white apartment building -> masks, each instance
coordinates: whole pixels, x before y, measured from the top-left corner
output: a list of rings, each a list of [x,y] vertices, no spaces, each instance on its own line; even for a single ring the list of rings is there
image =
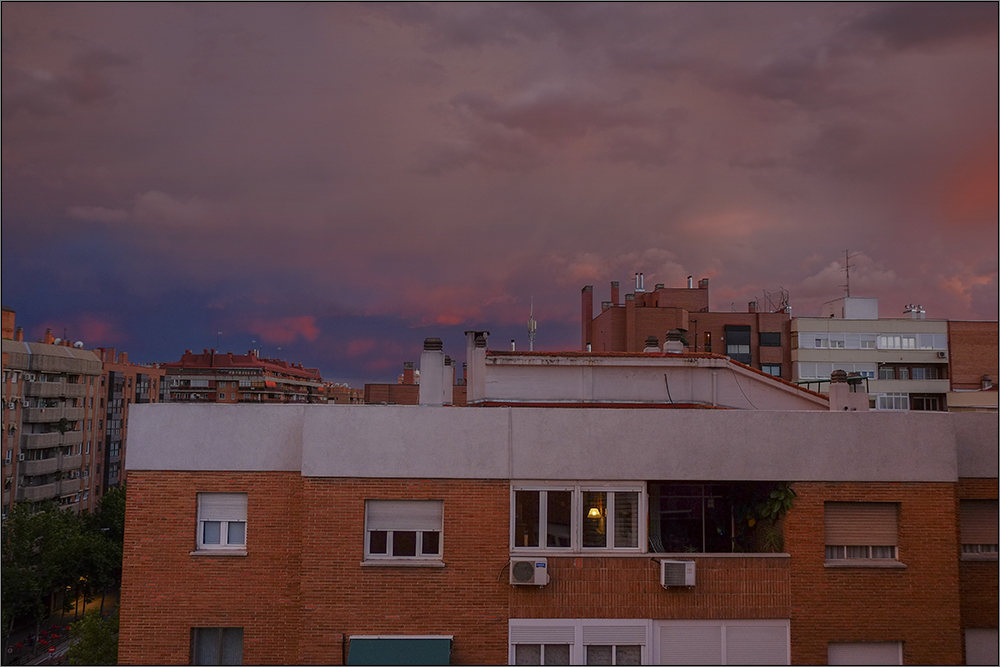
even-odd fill
[[[825,394],[831,373],[836,369],[858,373],[866,384],[871,408],[878,410],[920,410],[939,411],[947,409],[946,396],[949,390],[948,325],[946,320],[926,320],[920,306],[908,306],[905,318],[891,319],[879,318],[877,298],[842,297],[825,305],[822,316],[817,318],[794,318],[791,322],[791,354],[793,365],[793,379]]]

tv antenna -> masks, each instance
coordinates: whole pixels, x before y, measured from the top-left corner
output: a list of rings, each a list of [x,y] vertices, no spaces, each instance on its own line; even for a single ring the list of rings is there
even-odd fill
[[[851,259],[860,255],[864,253],[858,252],[852,255],[850,255],[848,250],[845,250],[845,262],[846,284],[841,286],[846,288],[846,296],[850,298],[850,259]]]
[[[528,329],[529,351],[533,351],[533,344],[536,336],[537,322],[533,316],[533,295],[531,298],[531,303],[529,312]]]

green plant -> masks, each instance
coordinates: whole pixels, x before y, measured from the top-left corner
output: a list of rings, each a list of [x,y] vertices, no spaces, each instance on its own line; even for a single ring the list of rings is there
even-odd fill
[[[745,551],[777,552],[783,550],[783,541],[782,518],[793,506],[796,494],[790,482],[750,482],[734,486],[732,499],[736,530],[735,539],[739,547]]]

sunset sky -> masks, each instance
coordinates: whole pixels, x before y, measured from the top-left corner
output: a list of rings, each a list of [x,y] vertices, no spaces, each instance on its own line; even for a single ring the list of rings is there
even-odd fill
[[[447,353],[464,362],[464,329],[488,329],[493,349],[527,348],[526,323],[533,298],[538,350],[579,349],[580,288],[593,283],[598,306],[617,279],[626,293],[640,270],[648,287],[710,277],[712,310],[745,310],[747,301],[788,289],[794,316],[818,315],[822,303],[843,295],[845,249],[852,253],[851,294],[878,298],[882,317],[902,316],[904,303],[920,303],[932,319],[998,319],[998,8],[996,3],[840,4],[440,4],[418,5],[123,3],[2,3],[2,298],[32,341],[48,327],[90,347],[115,347],[141,362],[176,361],[186,349],[249,350],[315,367],[331,382],[395,381],[404,361],[417,361],[424,337],[441,336]]]

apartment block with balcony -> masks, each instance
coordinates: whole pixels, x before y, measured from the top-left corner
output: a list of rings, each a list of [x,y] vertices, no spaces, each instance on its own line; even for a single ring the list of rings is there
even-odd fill
[[[230,352],[222,353],[207,349],[199,354],[187,350],[179,361],[162,364],[166,372],[170,402],[194,403],[327,403],[324,383],[317,369],[305,368],[300,364],[292,364],[279,359],[261,358],[255,350],[248,351],[246,355],[237,355]]]
[[[794,318],[791,322],[791,357],[795,381],[825,392],[832,371],[841,370],[861,376],[869,394],[872,410],[946,411],[949,387],[948,321],[924,319],[924,312],[914,305],[902,318],[879,318],[877,298],[844,297],[825,304],[823,314],[817,318]]]
[[[3,368],[2,372],[4,477],[3,512],[7,513],[14,502],[39,503],[51,499],[74,511],[91,508],[89,469],[94,453],[87,443],[95,413],[92,405],[101,373],[101,362],[93,352],[83,350],[81,345],[75,347],[59,344],[47,333],[48,342],[27,343],[19,333],[20,340],[2,340]]]

